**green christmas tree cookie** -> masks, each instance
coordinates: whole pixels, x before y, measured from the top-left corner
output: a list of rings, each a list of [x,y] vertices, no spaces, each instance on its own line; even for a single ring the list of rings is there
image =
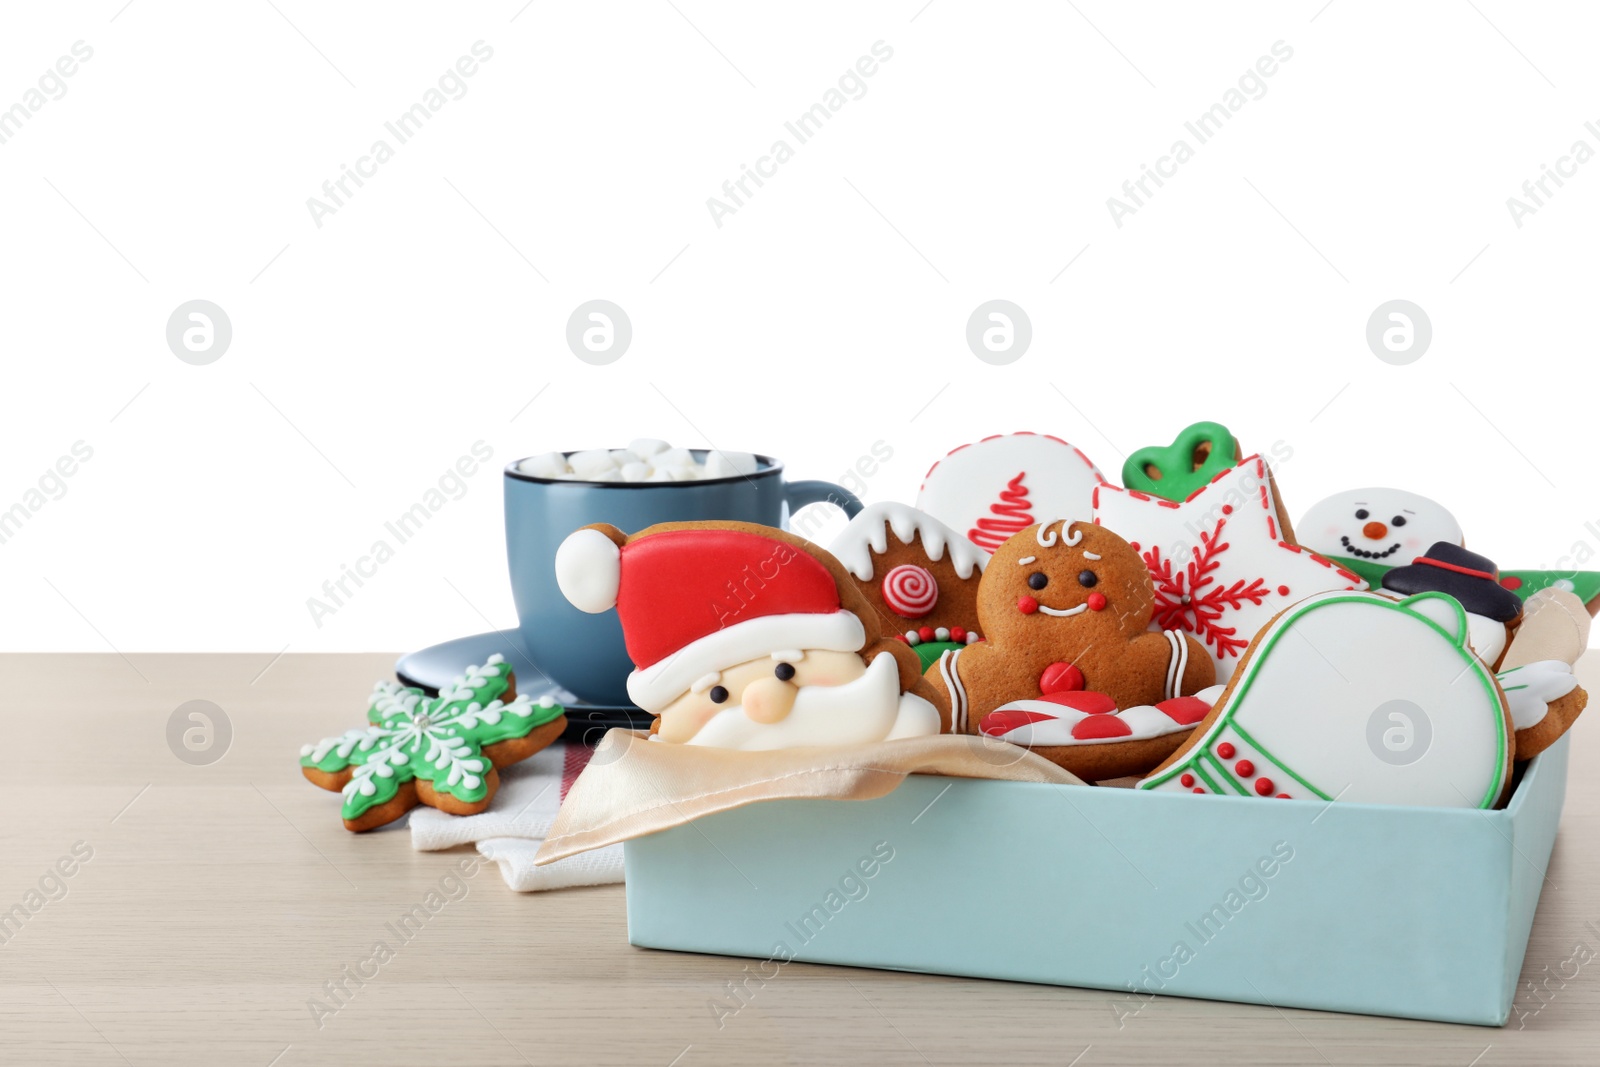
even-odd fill
[[[1242,459],[1239,444],[1230,431],[1219,423],[1204,421],[1192,424],[1181,431],[1171,445],[1143,447],[1130,455],[1122,470],[1123,485],[1127,488],[1176,502],[1184,501],[1219,475],[1235,466]]]

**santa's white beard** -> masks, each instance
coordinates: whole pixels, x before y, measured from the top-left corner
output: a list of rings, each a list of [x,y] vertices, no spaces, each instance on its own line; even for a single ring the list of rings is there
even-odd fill
[[[880,652],[860,678],[837,686],[804,686],[797,691],[791,713],[778,723],[766,724],[751,720],[739,706],[719,710],[686,744],[750,751],[763,751],[801,747],[859,744],[937,734],[941,726],[938,711],[922,697],[900,691],[897,665],[893,655]]]

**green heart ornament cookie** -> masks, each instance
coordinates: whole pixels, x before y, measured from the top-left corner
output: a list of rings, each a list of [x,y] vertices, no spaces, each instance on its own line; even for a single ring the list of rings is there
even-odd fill
[[[1239,462],[1241,454],[1237,440],[1227,428],[1216,422],[1203,421],[1192,424],[1179,433],[1171,445],[1146,447],[1138,450],[1129,457],[1122,470],[1123,483],[1126,488],[1177,502],[1184,500]]]

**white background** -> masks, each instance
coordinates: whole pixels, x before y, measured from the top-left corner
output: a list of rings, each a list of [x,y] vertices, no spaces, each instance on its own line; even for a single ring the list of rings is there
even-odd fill
[[[1600,160],[1580,171],[1519,229],[1505,201],[1565,152],[1600,112],[1593,13],[1504,3],[1164,5],[931,3],[763,5],[684,0],[629,3],[339,4],[106,0],[93,4],[9,6],[0,45],[0,108],[14,104],[79,39],[95,54],[0,150],[0,275],[5,385],[0,510],[17,502],[80,439],[95,455],[0,551],[0,647],[16,650],[403,650],[512,621],[501,526],[500,467],[531,452],[621,444],[638,435],[779,454],[798,477],[836,477],[880,439],[894,449],[866,496],[911,500],[928,463],[964,440],[1021,428],[1061,434],[1114,474],[1127,453],[1205,417],[1227,423],[1251,450],[1284,440],[1295,452],[1278,479],[1293,515],[1338,488],[1390,483],[1433,495],[1461,517],[1470,544],[1513,566],[1553,565],[1600,517],[1590,433],[1595,394],[1594,255]],[[338,614],[315,626],[305,604],[481,438],[496,458]],[[1281,39],[1294,58],[1120,230],[1105,205]],[[739,212],[715,226],[705,205],[881,39],[894,56]],[[305,205],[481,39],[494,57],[320,229]],[[982,300],[1012,299],[1032,316],[1033,347],[1014,365],[986,366],[966,348],[965,320]],[[566,350],[564,324],[577,304],[599,296],[629,311],[635,340],[616,364],[590,367]],[[1394,297],[1417,301],[1433,319],[1433,347],[1412,366],[1382,364],[1364,344],[1367,316]],[[232,347],[209,367],[182,364],[165,345],[167,316],[195,297],[221,304],[233,323]]]

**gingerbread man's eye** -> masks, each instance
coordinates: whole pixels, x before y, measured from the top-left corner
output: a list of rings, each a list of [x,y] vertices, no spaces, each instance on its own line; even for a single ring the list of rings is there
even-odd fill
[[[714,704],[720,704],[726,702],[729,697],[729,691],[721,685],[712,686],[708,694],[709,697]]]
[[[1402,516],[1397,515],[1391,519],[1390,525],[1396,527],[1404,526],[1407,520]]]
[[[1365,509],[1358,509],[1355,513],[1355,517],[1359,520],[1364,520],[1368,518],[1370,513]]]
[[[1034,572],[1028,576],[1027,583],[1030,588],[1037,591],[1045,588],[1048,583],[1048,576],[1041,572]]]
[[[1078,580],[1081,586],[1086,587],[1091,587],[1097,584],[1097,576],[1092,570],[1084,570],[1078,574]]]
[[[794,678],[796,671],[793,665],[786,662],[779,662],[774,669],[774,675],[780,681],[787,682]]]

